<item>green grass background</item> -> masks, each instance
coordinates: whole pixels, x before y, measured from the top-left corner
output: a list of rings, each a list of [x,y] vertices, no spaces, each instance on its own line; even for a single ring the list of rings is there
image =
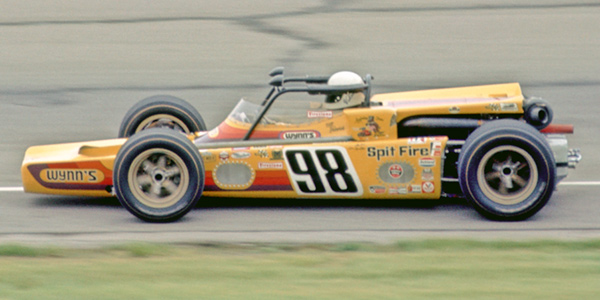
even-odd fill
[[[379,245],[358,243],[306,245],[284,244],[213,244],[191,245],[137,244],[91,249],[40,248],[15,245],[0,245],[0,299],[600,299],[600,241],[547,241],[525,242],[452,240],[423,240],[419,241],[404,241],[389,245]]]

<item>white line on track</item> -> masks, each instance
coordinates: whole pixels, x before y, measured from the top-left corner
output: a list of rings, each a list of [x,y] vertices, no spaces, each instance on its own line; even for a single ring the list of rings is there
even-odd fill
[[[563,182],[559,183],[559,185],[570,186],[593,186],[600,185],[600,181],[571,181],[573,182],[568,181],[567,182]]]
[[[24,191],[23,187],[0,187],[0,192],[22,192]]]
[[[563,182],[559,183],[559,185],[566,186],[600,186],[600,181],[565,181],[567,182]],[[22,192],[24,191],[23,187],[0,187],[0,192]]]

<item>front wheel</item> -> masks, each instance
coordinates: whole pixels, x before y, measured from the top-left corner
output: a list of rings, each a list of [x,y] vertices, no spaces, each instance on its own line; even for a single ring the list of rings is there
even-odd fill
[[[458,172],[460,187],[465,196],[478,212],[489,219],[508,221],[524,220],[536,214],[549,200],[554,189],[556,173],[554,157],[550,147],[543,136],[531,126],[515,120],[500,120],[485,124],[472,133],[467,139],[461,150],[458,162]]]
[[[120,138],[129,137],[138,132],[152,128],[167,128],[188,134],[199,131],[207,130],[204,122],[198,111],[186,101],[176,97],[164,95],[157,95],[142,100],[129,109],[125,115],[120,126],[118,136]]]
[[[196,204],[202,194],[204,186],[204,171],[203,162],[197,149],[191,141],[184,135],[168,129],[161,128],[144,131],[133,136],[120,148],[115,160],[113,174],[114,191],[121,204],[131,213],[144,221],[153,222],[168,222],[177,220],[189,212]]]

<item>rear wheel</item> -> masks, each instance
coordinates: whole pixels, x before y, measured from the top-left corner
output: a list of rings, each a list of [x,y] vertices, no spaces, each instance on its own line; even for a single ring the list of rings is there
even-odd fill
[[[123,206],[130,212],[142,220],[152,222],[169,222],[179,219],[189,212],[196,204],[202,193],[204,185],[204,169],[201,157],[197,149],[186,136],[167,129],[152,129],[137,134],[130,138],[122,147],[118,153],[114,165],[113,178],[115,194]]]
[[[198,131],[205,131],[206,127],[202,118],[196,109],[187,102],[177,97],[162,95],[158,95],[141,100],[128,110],[122,121],[118,134],[119,138],[128,137],[140,131],[152,128],[168,128],[188,134]]]
[[[479,213],[490,219],[499,220],[524,220],[538,212],[549,200],[554,189],[556,172],[553,154],[543,135],[527,124],[513,120],[501,120],[488,123],[479,128],[468,137],[461,151],[458,162],[459,181],[462,192]]]

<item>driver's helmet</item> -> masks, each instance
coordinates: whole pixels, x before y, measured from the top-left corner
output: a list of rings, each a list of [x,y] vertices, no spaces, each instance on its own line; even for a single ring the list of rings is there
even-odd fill
[[[322,108],[329,109],[339,109],[357,106],[361,105],[365,99],[365,95],[361,92],[350,92],[340,95],[327,95]],[[357,74],[353,72],[346,71],[342,71],[334,74],[328,80],[327,84],[331,86],[342,86],[351,85],[364,84],[363,79]]]

